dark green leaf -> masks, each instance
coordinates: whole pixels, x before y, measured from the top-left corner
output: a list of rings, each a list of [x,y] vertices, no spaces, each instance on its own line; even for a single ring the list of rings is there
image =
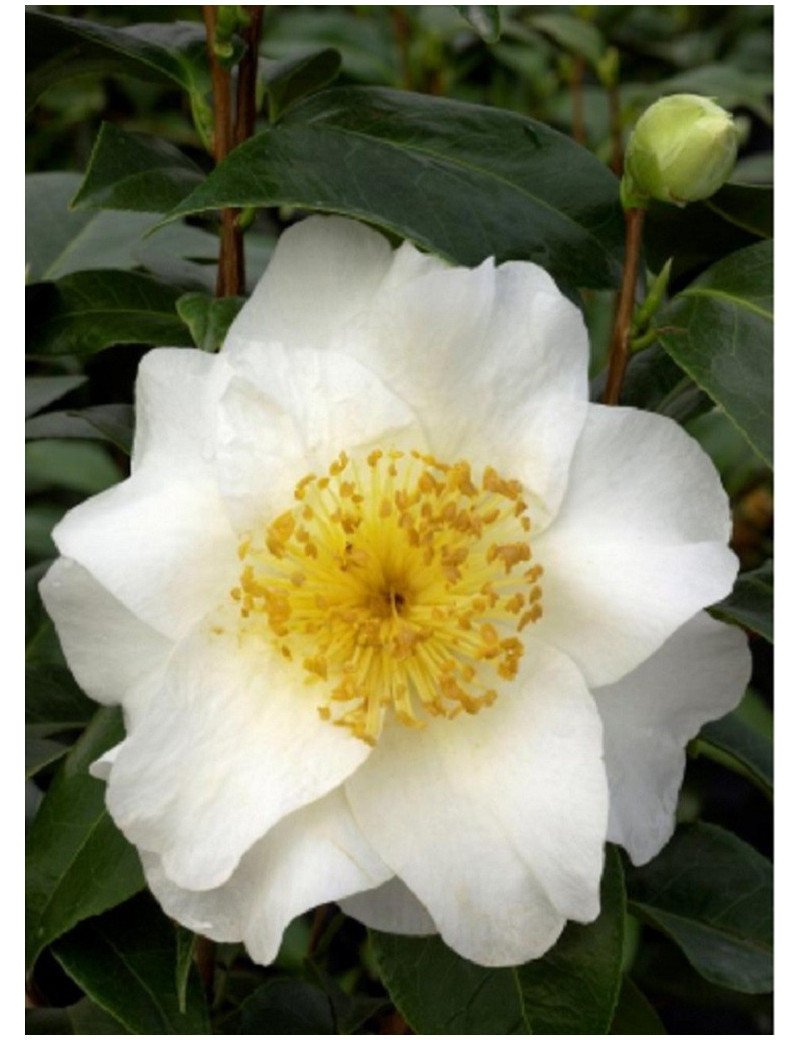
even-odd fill
[[[568,924],[559,942],[542,958],[517,968],[492,969],[480,967],[455,955],[438,937],[418,939],[371,932],[371,940],[381,975],[396,1006],[416,1032],[426,1034],[607,1034],[619,992],[623,951],[625,902],[622,875],[617,852],[609,846],[602,888],[603,909],[599,918],[591,925]]]
[[[187,22],[140,24],[120,29],[82,19],[63,18],[27,8],[26,13],[26,102],[29,108],[44,90],[56,83],[85,73],[124,74],[150,80],[173,82],[185,90],[194,98],[201,97],[210,90],[204,27],[200,24]]]
[[[717,827],[700,823],[680,828],[662,853],[647,865],[628,871],[628,896],[632,910],[675,941],[698,972],[712,983],[748,993],[769,992],[773,981],[772,947],[773,884],[771,864],[752,848],[733,835]]]
[[[643,89],[652,97],[678,93],[693,93],[712,97],[723,107],[729,110],[743,107],[749,109],[769,125],[772,121],[772,111],[769,100],[773,90],[772,76],[742,71],[731,64],[715,63],[683,71],[668,79],[657,79],[653,85]]]
[[[49,560],[58,554],[51,535],[52,530],[64,515],[65,507],[41,502],[26,506],[25,511],[25,544],[26,562]]]
[[[73,1033],[73,1029],[66,1009],[58,1008],[25,1008],[25,1035],[57,1035]]]
[[[634,355],[626,373],[620,403],[626,405],[663,414],[682,424],[713,407],[713,401],[684,373],[657,343]],[[606,380],[606,371],[597,379],[598,399]]]
[[[334,1021],[334,1033],[349,1035],[361,1031],[361,1027],[373,1016],[392,1009],[388,998],[370,997],[345,993],[336,980],[319,961],[322,957],[321,949],[325,943],[324,935],[317,948],[316,959],[305,960],[305,968],[311,981],[322,989],[328,998]]]
[[[82,375],[65,375],[61,376],[39,376],[25,377],[25,418],[32,416],[71,391],[87,382],[87,377]]]
[[[527,24],[551,38],[560,46],[570,53],[578,55],[586,59],[594,66],[601,61],[606,49],[605,42],[602,35],[595,25],[581,19],[562,14],[542,14],[528,20]]]
[[[74,443],[56,440],[48,441],[44,440],[25,444],[25,466],[26,490],[31,493],[52,488],[62,488],[88,495],[96,494],[119,482],[123,475],[104,447],[98,444]]]
[[[53,945],[53,953],[67,972],[85,991],[95,1003],[112,1015],[132,1033],[157,1035],[210,1033],[208,1017],[199,979],[194,973],[190,979],[185,1013],[180,1012],[175,986],[176,941],[173,926],[148,895],[143,895],[98,917],[82,923]]]
[[[609,1031],[611,1035],[659,1035],[667,1032],[653,1007],[634,984],[627,978],[623,978],[618,1005]]]
[[[179,315],[189,329],[195,344],[199,349],[209,352],[215,352],[221,347],[230,325],[245,301],[242,297],[233,297],[215,298],[196,293],[192,293],[181,297],[177,302],[176,308]]]
[[[132,446],[134,413],[132,406],[125,404],[99,405],[77,410],[52,412],[37,416],[26,421],[25,436],[27,440],[33,440],[53,438],[103,440],[108,441],[130,456]]]
[[[773,237],[774,221],[774,189],[770,186],[758,185],[726,184],[714,195],[702,204],[728,222],[756,237],[768,239]]]
[[[517,114],[443,99],[377,89],[349,87],[329,89],[293,107],[281,123],[240,145],[169,217],[227,207],[273,206],[283,204],[350,215],[375,223],[461,264],[474,265],[487,258],[534,260],[571,285],[602,287],[619,284],[622,231],[616,179],[588,152],[563,135]]]
[[[758,784],[768,791],[773,787],[774,760],[772,744],[735,714],[731,714],[721,719],[707,724],[702,728],[699,737],[701,751],[703,744],[707,744],[733,757]]]
[[[46,612],[38,591],[38,585],[49,567],[49,560],[26,569],[25,578],[25,653],[26,667],[36,664],[50,664],[63,665],[63,656],[52,622]]]
[[[772,452],[773,377],[772,372],[772,243],[764,242],[745,248],[718,262],[670,302],[656,319],[662,330],[659,339],[671,356],[722,409],[763,459],[771,464]]]
[[[277,978],[259,987],[241,1005],[241,1024],[237,1032],[244,1034],[278,1035],[331,1034],[337,1033],[329,999],[321,990],[305,982],[288,978]]]
[[[180,292],[140,274],[123,271],[80,271],[53,282],[28,287],[28,313],[29,353],[36,355],[91,354],[118,344],[133,344],[189,346],[192,339],[174,309]]]
[[[120,1034],[129,1035],[128,1031],[112,1016],[92,1002],[87,997],[65,1010],[72,1027],[72,1031],[76,1034],[99,1034],[103,1035]]]
[[[31,829],[26,861],[26,965],[29,970],[42,949],[82,920],[118,904],[143,887],[144,881],[136,852],[116,828],[104,808],[105,785],[88,774],[88,766],[123,737],[120,713],[115,709],[101,709],[61,766],[42,802]]]
[[[175,930],[176,950],[175,973],[175,986],[179,1010],[182,1015],[186,1012],[188,995],[188,989],[193,961],[196,937],[191,931],[177,924]]]
[[[56,663],[28,663],[26,674],[25,719],[29,734],[44,737],[68,730],[80,730],[86,726],[96,711],[96,704],[87,697],[76,683],[68,669]]]
[[[732,592],[727,598],[714,607],[714,613],[724,618],[756,632],[771,642],[773,641],[773,561],[768,561],[759,568],[740,574]]]
[[[203,171],[177,148],[163,139],[125,131],[111,123],[103,123],[94,146],[85,178],[72,203],[77,210],[91,209],[133,210],[150,214],[170,210],[204,179]]]
[[[494,43],[500,38],[501,29],[499,5],[484,6],[480,5],[454,5],[461,14],[479,36],[488,43]]]
[[[322,50],[272,63],[266,64],[265,87],[268,100],[270,122],[275,123],[292,104],[330,84],[338,76],[341,66],[341,56],[334,48],[326,48]]]
[[[34,776],[48,765],[56,761],[68,752],[69,748],[67,745],[26,732],[25,751],[25,772],[26,778]]]

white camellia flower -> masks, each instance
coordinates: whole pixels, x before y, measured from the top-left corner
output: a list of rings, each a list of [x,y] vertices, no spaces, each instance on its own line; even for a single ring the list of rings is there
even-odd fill
[[[580,314],[542,269],[524,261],[457,269],[406,244],[395,252],[381,235],[351,221],[314,217],[284,233],[268,270],[216,356],[187,349],[153,349],[139,369],[132,477],[68,513],[53,535],[62,554],[41,586],[74,675],[92,698],[124,708],[127,738],[94,768],[108,779],[107,803],[115,822],[140,851],[149,884],[169,915],[215,940],[243,940],[255,961],[271,962],[292,917],[328,900],[374,928],[409,934],[438,933],[456,952],[483,965],[511,965],[543,954],[569,919],[587,923],[597,916],[605,839],[625,845],[635,864],[653,857],[671,835],[686,743],[705,721],[728,713],[742,695],[750,667],[744,635],[701,613],[729,592],[736,574],[725,494],[710,460],[674,422],[651,414],[587,403],[587,338]]]

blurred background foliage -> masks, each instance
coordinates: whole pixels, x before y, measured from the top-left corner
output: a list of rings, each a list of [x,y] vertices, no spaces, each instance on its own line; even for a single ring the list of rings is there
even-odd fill
[[[772,236],[773,125],[772,118],[773,7],[766,5],[565,5],[482,7],[371,5],[279,6],[266,7],[261,52],[266,72],[287,60],[333,49],[318,84],[382,86],[482,104],[532,117],[576,139],[618,173],[626,134],[641,111],[664,92],[707,93],[735,114],[741,140],[740,159],[729,184],[711,200],[681,210],[654,205],[646,223],[645,258],[653,275],[673,255],[669,292],[673,296],[717,259]],[[28,750],[30,815],[94,710],[69,677],[35,593],[35,582],[56,553],[49,531],[68,508],[126,476],[132,431],[132,387],[138,361],[146,349],[157,343],[217,346],[236,306],[214,314],[206,302],[214,287],[217,249],[215,220],[200,215],[142,238],[159,218],[152,213],[66,209],[82,183],[102,123],[170,141],[204,174],[213,168],[186,91],[163,78],[117,74],[98,61],[97,69],[50,85],[29,112],[27,127],[27,269],[33,325],[53,279],[102,267],[129,279],[149,273],[164,292],[162,323],[93,353],[37,350],[29,360],[26,402],[26,563],[29,569],[28,656],[34,667]],[[388,1000],[364,929],[331,910],[296,920],[288,931],[280,958],[269,970],[251,965],[240,947],[221,947],[214,984],[213,1029],[217,1032],[410,1032]],[[667,393],[658,408],[682,422],[713,456],[733,501],[734,547],[751,579],[752,597],[771,590],[772,486],[770,470],[742,433],[695,385],[675,378],[669,357],[658,359]],[[670,1033],[717,1034],[772,1033],[770,997],[736,992],[699,976],[668,937],[628,916],[625,952],[630,979]],[[718,823],[772,857],[772,808],[767,784],[756,784],[719,735],[693,745],[679,811],[681,820]],[[69,941],[75,930],[38,958],[31,985],[39,1007],[31,1014],[27,1032],[138,1032],[85,996]],[[752,628],[753,684],[737,716],[764,756],[772,738],[772,661],[770,643]],[[26,8],[113,27],[201,20],[201,8],[184,6],[53,6]],[[248,287],[265,267],[278,233],[300,214],[284,206],[258,212],[246,238]],[[581,297],[593,344],[592,376],[604,371],[614,298],[611,290],[591,289]],[[631,365],[624,401],[651,408],[652,360],[645,350]],[[191,940],[181,933],[161,937],[188,974]],[[616,1022],[610,1032],[660,1032],[640,1006],[640,1016]],[[97,921],[115,914],[156,915],[149,895],[143,893]],[[274,99],[262,93],[256,129],[267,128]],[[28,36],[27,47],[41,65],[49,42]],[[54,668],[62,685],[53,693]],[[193,1031],[209,1031],[207,1020]]]

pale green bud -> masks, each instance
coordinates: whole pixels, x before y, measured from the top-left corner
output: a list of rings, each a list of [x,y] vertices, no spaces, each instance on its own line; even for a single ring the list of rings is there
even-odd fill
[[[643,207],[652,198],[681,206],[711,196],[725,183],[735,165],[737,150],[737,133],[732,116],[708,98],[696,95],[678,94],[662,98],[647,109],[636,124],[627,147],[621,195],[624,208]]]

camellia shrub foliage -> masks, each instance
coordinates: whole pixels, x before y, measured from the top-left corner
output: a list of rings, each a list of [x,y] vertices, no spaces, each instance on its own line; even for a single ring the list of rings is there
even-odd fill
[[[772,7],[671,5],[27,7],[26,368],[26,1033],[171,1034],[727,1034],[772,1033]]]

